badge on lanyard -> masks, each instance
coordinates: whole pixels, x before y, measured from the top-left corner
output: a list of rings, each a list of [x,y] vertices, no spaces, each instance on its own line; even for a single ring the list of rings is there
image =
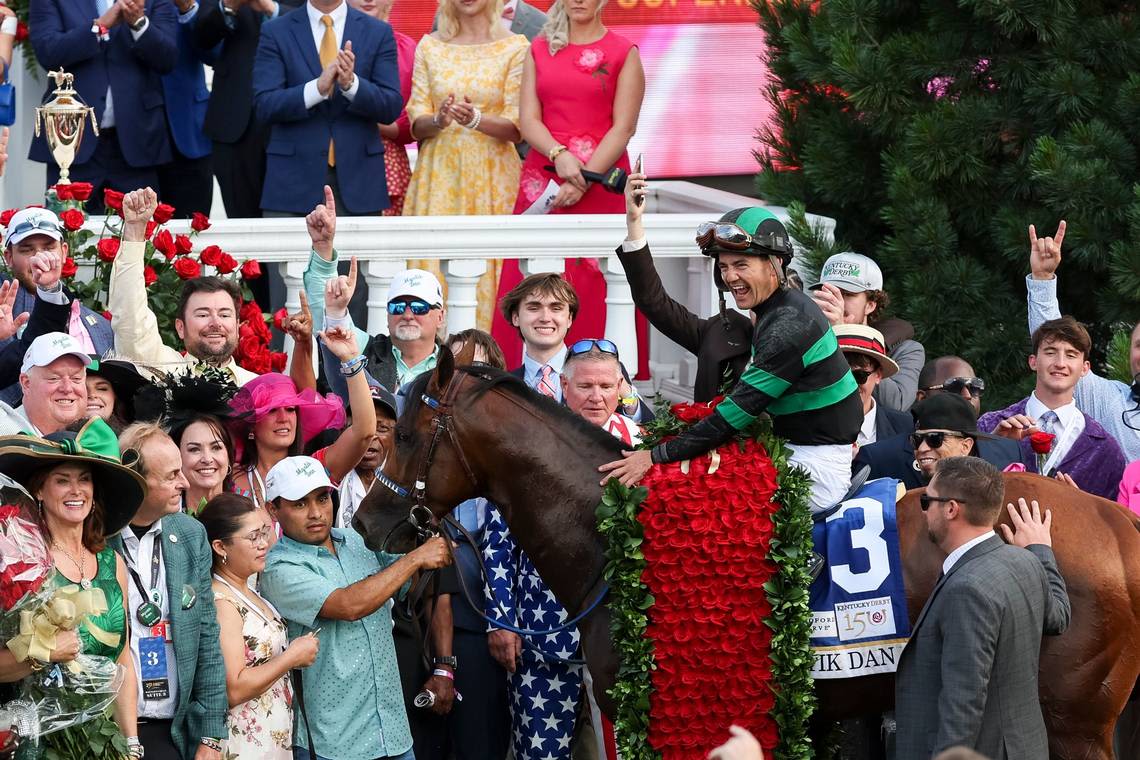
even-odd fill
[[[140,668],[144,699],[150,701],[163,700],[169,698],[170,694],[166,652],[166,642],[163,636],[152,636],[138,640]]]

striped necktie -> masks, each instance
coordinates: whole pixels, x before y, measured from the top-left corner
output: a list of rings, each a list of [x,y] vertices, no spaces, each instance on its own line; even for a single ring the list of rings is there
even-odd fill
[[[540,371],[540,377],[537,389],[542,394],[557,400],[557,392],[553,384],[552,376],[554,372],[552,368],[548,365],[544,365]]]

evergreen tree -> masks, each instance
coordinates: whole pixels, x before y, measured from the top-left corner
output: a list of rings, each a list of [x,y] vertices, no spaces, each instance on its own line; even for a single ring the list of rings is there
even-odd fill
[[[837,234],[881,263],[895,314],[911,320],[930,357],[953,353],[966,357],[991,386],[984,403],[990,409],[1024,395],[1032,382],[1024,360],[1028,350],[1024,278],[1028,271],[1028,224],[1051,236],[1061,218],[1068,221],[1059,292],[1062,310],[1091,325],[1100,360],[1112,330],[1140,319],[1140,129],[1140,23],[1132,3],[1060,0],[927,0],[921,3],[898,0],[760,0],[757,6],[767,38],[767,59],[773,78],[766,95],[775,108],[772,128],[761,130],[759,193],[772,203],[803,202],[808,210],[837,218]]]

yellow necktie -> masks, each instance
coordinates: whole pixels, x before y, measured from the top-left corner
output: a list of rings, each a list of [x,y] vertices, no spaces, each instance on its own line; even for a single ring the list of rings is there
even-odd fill
[[[321,23],[326,27],[319,49],[319,57],[322,70],[326,68],[337,59],[338,48],[331,16],[326,14],[321,17]],[[332,139],[330,138],[327,161],[329,166],[335,166],[335,153]],[[338,85],[334,78],[333,88]]]

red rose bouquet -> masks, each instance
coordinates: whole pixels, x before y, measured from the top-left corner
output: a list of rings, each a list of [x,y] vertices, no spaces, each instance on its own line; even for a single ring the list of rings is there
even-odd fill
[[[0,608],[6,621],[11,617],[41,601],[40,591],[52,570],[53,564],[38,527],[14,505],[2,505],[0,509]]]

